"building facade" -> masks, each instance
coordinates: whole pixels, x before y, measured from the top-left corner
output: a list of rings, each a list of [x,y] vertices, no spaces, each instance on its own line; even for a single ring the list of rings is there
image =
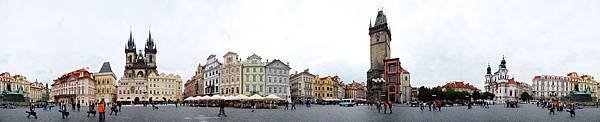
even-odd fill
[[[493,74],[491,72],[491,68],[488,64],[487,71],[487,72],[485,76],[485,90],[488,92],[495,94],[495,96],[494,100],[502,102],[509,101],[517,101],[522,93],[528,91],[529,87],[528,85],[525,85],[525,83],[521,83],[515,80],[510,76],[508,75],[508,71],[504,57],[503,56],[501,63],[500,63],[498,71]]]
[[[343,82],[339,76],[335,76],[331,79],[333,79],[333,95],[335,99],[342,99],[346,98],[345,93],[346,89],[346,85]]]
[[[223,64],[220,68],[221,72],[220,77],[221,81],[222,81],[220,85],[221,87],[221,95],[228,96],[233,96],[241,94],[243,94],[242,85],[243,82],[241,76],[242,78],[242,65],[240,57],[239,59],[237,53],[232,52],[228,52],[223,56],[224,60]]]
[[[362,85],[365,83],[360,83],[353,81],[351,81],[353,82],[347,85],[345,95],[346,93],[346,98],[351,99],[357,100],[362,99],[366,99],[366,86]]]
[[[391,34],[388,25],[386,16],[381,9],[377,15],[374,25],[369,25],[370,47],[370,68],[367,72],[367,99],[369,102],[373,102],[377,101],[382,100],[381,96],[385,93],[384,88],[385,83],[376,81],[376,79],[381,79],[384,72],[384,60],[389,59],[391,55],[390,50]]]
[[[148,92],[149,101],[160,103],[169,103],[178,102],[183,100],[182,97],[181,78],[179,75],[171,74],[167,74],[163,73],[159,74],[154,73],[150,73],[148,76]]]
[[[289,87],[290,89],[289,76],[289,71],[291,68],[289,67],[289,63],[287,64],[277,59],[276,59],[266,64],[265,69],[266,67],[266,92],[268,95],[272,94],[276,95],[281,98],[285,99],[290,98],[290,94]]]
[[[569,77],[564,76],[542,75],[540,76],[535,76],[532,80],[532,84],[533,92],[532,96],[536,99],[541,100],[556,100],[561,99],[567,96],[571,90],[570,88],[569,90],[569,85],[575,85],[571,83],[569,83]]]
[[[443,89],[441,90],[445,91],[450,90],[450,89],[456,92],[466,92],[470,94],[474,93],[475,92],[480,92],[480,90],[472,85],[463,81],[451,81],[442,86]]]
[[[192,79],[186,81],[185,85],[184,83],[184,88],[183,97],[184,99],[189,97],[193,97],[198,95],[197,92],[198,91],[197,86],[198,86],[196,80],[195,81],[192,77]]]
[[[244,61],[243,62],[243,72],[243,87],[244,89],[243,94],[249,96],[253,95],[254,94],[258,94],[263,96],[267,95],[264,90],[266,86],[265,79],[266,81],[266,76],[265,69],[266,63],[262,62],[262,58],[259,56],[255,54],[254,54],[250,56]]]
[[[313,84],[315,77],[316,76],[310,73],[309,74],[309,69],[305,69],[304,71],[299,73],[297,72],[291,75],[290,78],[290,93],[292,100],[297,101],[304,103],[308,100],[312,100],[313,96]]]
[[[136,46],[131,31],[130,36],[127,42],[125,50],[125,56],[126,61],[125,68],[123,76],[117,85],[118,97],[117,101],[137,103],[147,102],[149,101],[147,88],[148,78],[148,74],[153,73],[158,73],[156,63],[156,56],[157,50],[155,45],[150,33],[149,32],[148,38],[145,45],[144,52],[140,50],[136,53]]]
[[[315,82],[313,83],[315,88],[314,89],[314,96],[316,101],[325,101],[336,98],[333,93],[334,91],[334,82],[333,77],[329,76],[325,77],[319,77],[319,75],[316,75],[315,78]]]
[[[81,69],[77,70],[67,73],[56,79],[53,82],[51,90],[51,94],[53,95],[53,101],[57,103],[76,104],[78,103],[84,106],[87,106],[93,103],[98,102],[96,98],[96,81],[93,77],[92,74],[85,69]]]
[[[220,75],[221,73],[220,68],[222,64],[220,63],[216,57],[216,55],[210,55],[207,59],[207,63],[204,70],[204,89],[205,95],[216,95],[220,93],[219,89]]]
[[[117,98],[117,87],[115,83],[116,79],[116,75],[113,73],[109,62],[104,62],[99,72],[93,74],[96,81],[96,88],[97,92],[96,97],[99,100],[103,100],[108,103],[116,102]]]
[[[29,102],[35,103],[44,102],[44,97],[46,86],[42,83],[36,81],[32,83],[31,82],[29,97]]]

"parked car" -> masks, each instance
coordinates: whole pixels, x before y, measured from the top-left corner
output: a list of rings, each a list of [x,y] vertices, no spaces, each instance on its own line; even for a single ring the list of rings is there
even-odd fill
[[[357,103],[352,99],[342,99],[342,102],[338,104],[341,106],[344,107],[352,107]]]

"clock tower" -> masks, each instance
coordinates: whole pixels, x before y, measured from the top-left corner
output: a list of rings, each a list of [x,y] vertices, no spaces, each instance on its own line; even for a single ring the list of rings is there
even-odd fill
[[[390,59],[391,54],[390,53],[390,48],[391,34],[387,23],[387,19],[385,15],[381,9],[376,16],[375,25],[369,24],[369,32],[370,40],[369,44],[370,48],[370,68],[367,73],[367,99],[371,102],[383,99],[385,98],[380,98],[381,94],[385,93],[383,86],[384,83],[379,82],[373,79],[381,79],[384,71],[384,59]]]

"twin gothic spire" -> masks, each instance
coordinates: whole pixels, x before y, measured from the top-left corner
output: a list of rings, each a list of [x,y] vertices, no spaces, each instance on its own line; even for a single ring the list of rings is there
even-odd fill
[[[153,39],[152,39],[151,35],[151,31],[149,29],[149,33],[147,41],[146,39],[145,50],[147,52],[156,52],[156,46]],[[134,52],[136,51],[136,47],[135,42],[132,35],[132,31],[130,29],[130,36],[126,45],[126,52]]]

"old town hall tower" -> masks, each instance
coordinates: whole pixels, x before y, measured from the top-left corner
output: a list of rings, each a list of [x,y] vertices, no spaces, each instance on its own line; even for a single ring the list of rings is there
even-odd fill
[[[384,93],[383,84],[374,79],[381,79],[384,71],[384,59],[390,59],[390,48],[391,34],[387,23],[387,19],[385,14],[380,10],[377,15],[374,25],[370,24],[369,23],[370,49],[370,68],[367,73],[367,99],[370,101],[379,100],[380,94]]]

